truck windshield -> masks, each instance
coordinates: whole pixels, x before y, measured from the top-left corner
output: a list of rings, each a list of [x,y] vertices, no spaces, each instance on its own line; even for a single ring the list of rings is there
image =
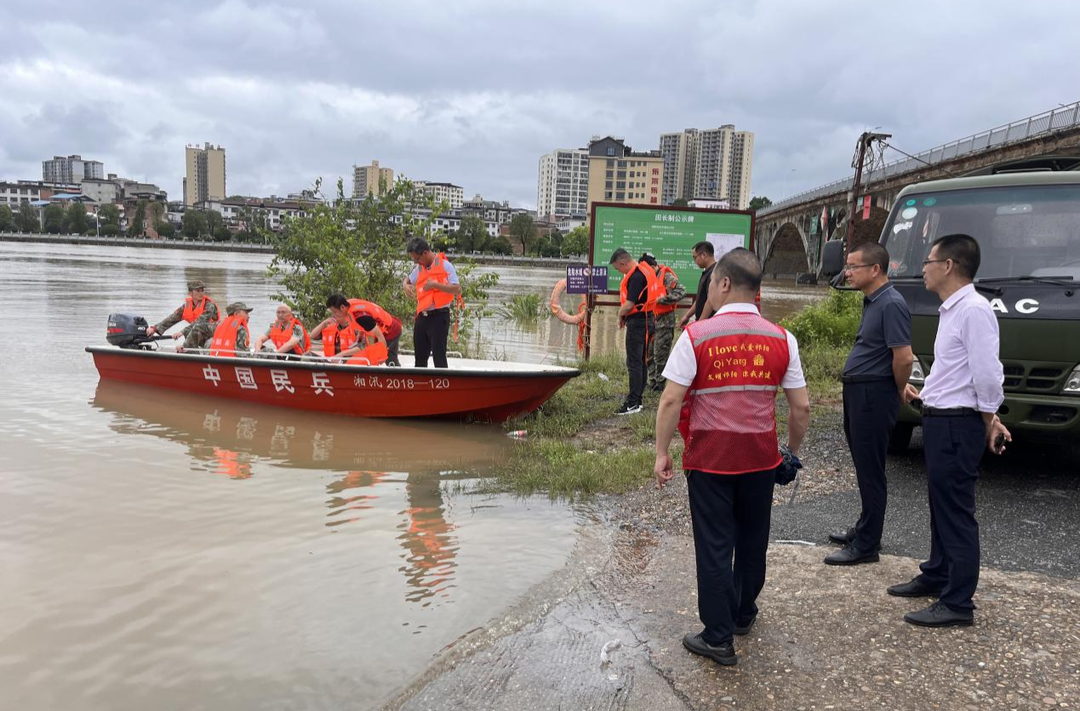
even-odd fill
[[[890,256],[890,277],[921,277],[922,263],[935,239],[948,234],[965,233],[975,238],[980,244],[981,262],[977,278],[996,279],[1022,277],[1071,277],[1080,282],[1080,185],[985,188],[905,195],[893,210],[882,238]]]

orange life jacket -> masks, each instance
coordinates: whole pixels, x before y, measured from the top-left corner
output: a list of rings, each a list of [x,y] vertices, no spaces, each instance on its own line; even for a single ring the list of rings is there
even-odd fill
[[[236,356],[236,344],[239,327],[247,324],[246,312],[242,312],[243,315],[235,315],[227,317],[215,330],[211,343],[210,356]]]
[[[363,332],[360,326],[350,317],[349,323],[342,328],[336,320],[332,320],[330,325],[323,329],[321,337],[323,345],[323,352],[326,357],[332,357],[356,343]]]
[[[201,302],[196,307],[190,294],[185,300],[182,319],[191,324],[201,316],[205,309],[207,301],[215,305],[215,315],[214,322],[217,323],[220,319],[220,310],[216,308],[216,304],[210,297],[204,296]]]
[[[756,313],[728,312],[691,324],[688,331],[697,363],[696,375],[685,396],[678,426],[685,442],[682,465],[684,470],[698,470],[718,474],[739,474],[773,469],[780,464],[776,428],[775,403],[779,387],[789,364],[790,355],[785,331]]]
[[[674,272],[666,265],[660,265],[659,269],[656,275],[662,291],[661,296],[667,295],[667,290],[664,283],[666,273],[675,276]],[[654,312],[656,316],[667,314],[675,310],[678,303],[666,304],[656,303]]]
[[[347,360],[347,364],[356,365],[367,365],[376,366],[385,363],[388,357],[388,349],[384,343],[372,338],[369,344],[367,335],[362,332],[360,338],[368,345],[363,346],[360,351],[353,355]]]
[[[349,299],[350,309],[349,313],[354,319],[358,319],[360,315],[369,315],[374,319],[387,340],[391,340],[401,335],[402,325],[399,319],[372,302],[359,299]]]
[[[637,303],[630,313],[644,312],[649,313],[655,312],[657,299],[666,293],[661,280],[660,281],[651,266],[643,262],[638,262],[636,269],[641,271],[647,280],[646,295],[647,300],[645,304]],[[621,303],[625,303],[628,299],[627,286],[630,278],[633,274],[633,270],[623,277],[620,286],[620,293]]]
[[[285,328],[281,328],[276,320],[271,326],[269,333],[270,340],[279,348],[291,339],[293,335],[293,330],[295,326],[300,326],[302,333],[302,337],[299,343],[292,350],[292,354],[301,355],[310,350],[311,346],[310,336],[301,322],[294,317],[289,324]]]
[[[430,267],[418,266],[418,273],[416,285],[417,303],[417,313],[433,309],[448,307],[457,299],[460,305],[464,303],[460,296],[424,287],[429,280],[436,283],[448,284],[448,274],[444,266],[445,257],[444,253],[439,253]]]

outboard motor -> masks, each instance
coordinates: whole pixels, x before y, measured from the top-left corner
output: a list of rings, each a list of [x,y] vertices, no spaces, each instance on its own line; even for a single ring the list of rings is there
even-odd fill
[[[146,334],[148,323],[142,316],[125,313],[117,313],[109,315],[107,330],[107,340],[110,344],[124,348],[147,348],[145,344],[158,339]]]

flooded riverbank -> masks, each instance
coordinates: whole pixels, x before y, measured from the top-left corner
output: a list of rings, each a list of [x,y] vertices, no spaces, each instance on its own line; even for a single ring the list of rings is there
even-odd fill
[[[40,338],[11,337],[0,342],[5,397],[0,402],[0,547],[7,572],[0,580],[0,684],[13,708],[74,708],[307,707],[374,707],[422,669],[446,645],[492,618],[563,565],[575,543],[583,514],[567,505],[541,500],[465,494],[513,445],[498,428],[352,420],[99,382],[84,345],[103,341],[107,313],[132,310],[156,321],[181,302],[186,280],[203,279],[219,303],[242,299],[255,307],[254,322],[269,321],[275,285],[265,278],[266,257],[255,255],[0,244],[0,300],[9,334],[42,334]],[[546,317],[526,328],[494,316],[482,322],[483,343],[511,360],[574,359],[577,331]],[[492,293],[493,306],[528,290],[546,295],[561,271],[500,268],[501,283]],[[617,349],[620,335],[602,312],[597,321]],[[766,290],[766,313],[782,291]]]

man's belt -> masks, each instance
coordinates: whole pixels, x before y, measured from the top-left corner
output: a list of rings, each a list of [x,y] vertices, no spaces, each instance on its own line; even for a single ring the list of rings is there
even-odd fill
[[[848,384],[868,383],[875,382],[894,381],[894,379],[891,375],[887,376],[875,375],[843,375],[841,379],[843,383]]]
[[[973,408],[966,407],[950,408],[936,408],[925,406],[921,406],[921,413],[923,417],[959,417],[975,415],[982,415],[979,411]]]
[[[442,308],[431,309],[422,311],[417,315],[422,316],[426,316],[440,313],[445,312],[449,312],[449,307],[440,307]]]

